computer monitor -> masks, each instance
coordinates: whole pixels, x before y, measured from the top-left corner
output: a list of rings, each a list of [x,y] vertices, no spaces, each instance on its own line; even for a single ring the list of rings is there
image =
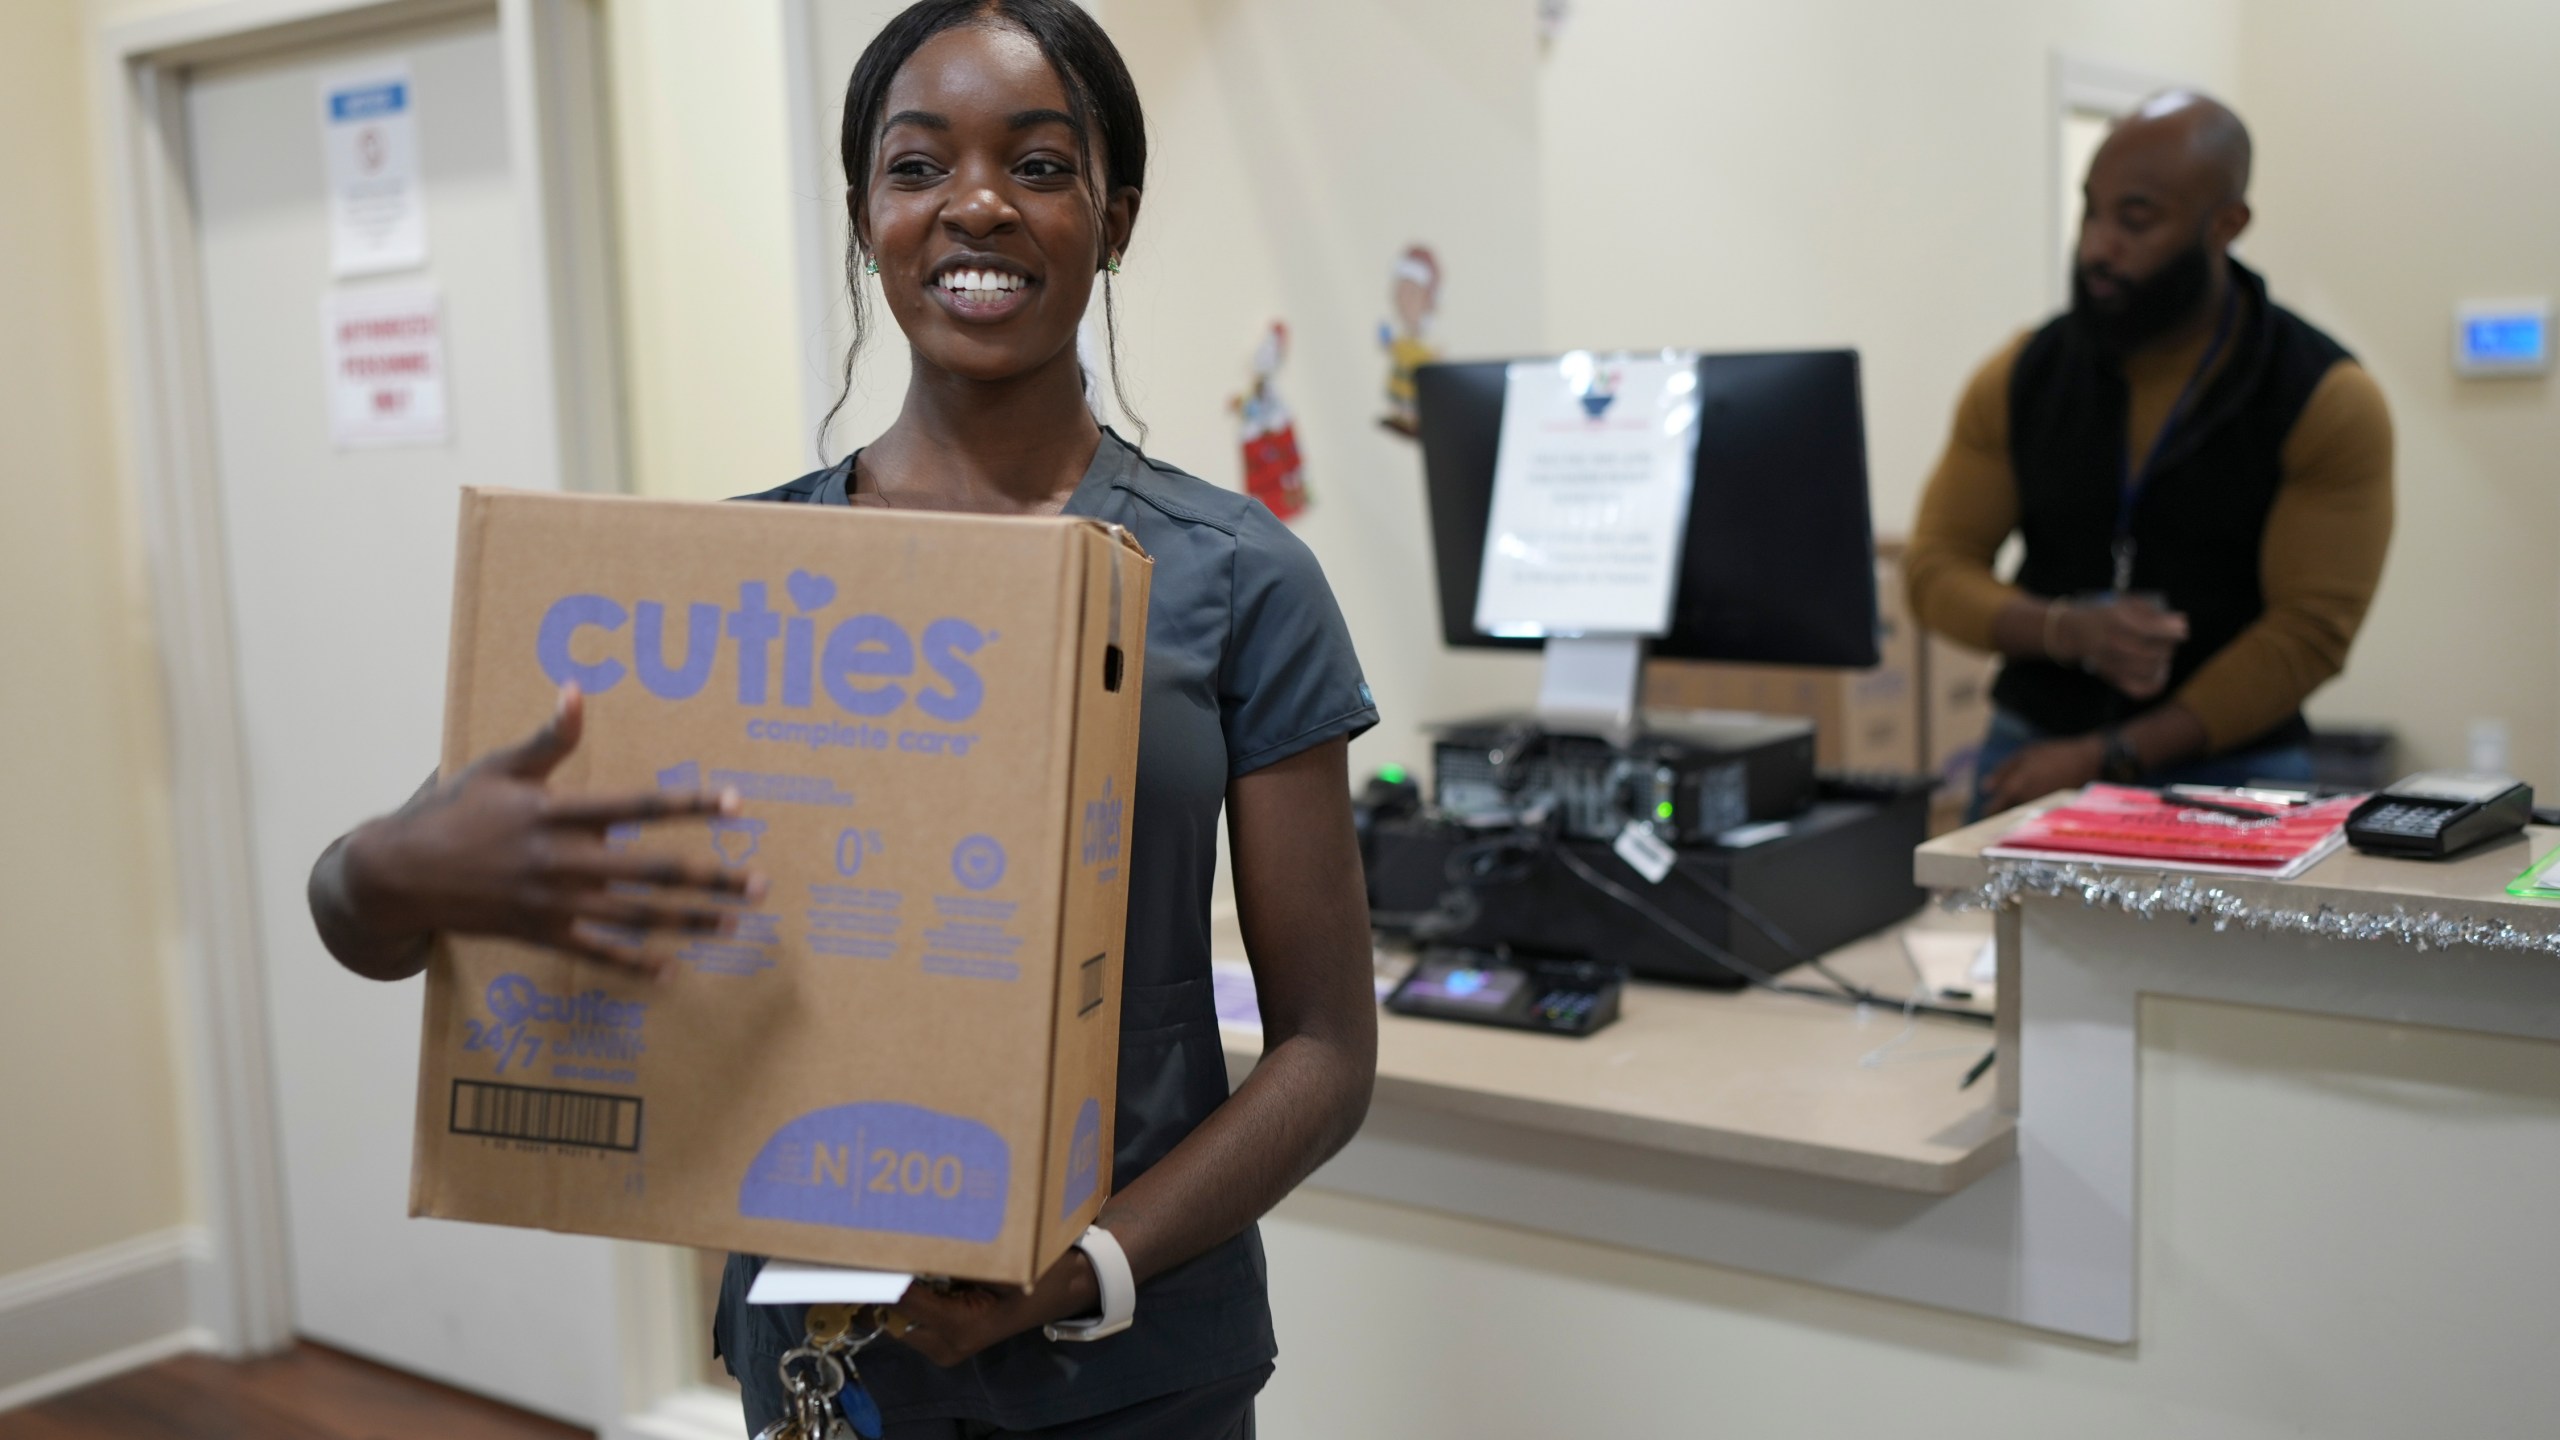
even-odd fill
[[[1878,615],[1858,361],[1854,350],[1701,356],[1699,364],[1701,412],[1695,477],[1671,627],[1651,648],[1658,657],[1853,668],[1878,664]],[[1484,636],[1474,626],[1506,384],[1507,361],[1429,364],[1416,372],[1418,430],[1424,456],[1444,639],[1453,647],[1538,648],[1543,640]]]

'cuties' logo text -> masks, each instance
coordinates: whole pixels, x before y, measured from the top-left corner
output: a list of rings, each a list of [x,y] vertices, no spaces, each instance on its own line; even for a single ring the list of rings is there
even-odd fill
[[[915,635],[887,615],[858,614],[836,621],[821,637],[816,616],[836,598],[837,585],[827,577],[795,569],[784,586],[792,611],[773,608],[765,581],[742,582],[734,608],[701,601],[685,605],[679,625],[684,634],[671,655],[669,606],[653,599],[630,605],[592,592],[563,596],[549,606],[536,639],[537,660],[554,684],[575,680],[588,694],[603,695],[633,674],[651,694],[671,702],[690,698],[707,688],[723,638],[730,643],[739,705],[810,707],[821,690],[848,717],[888,716],[910,702],[931,720],[957,724],[975,716],[985,700],[985,683],[970,658],[994,636],[963,618],[932,619]],[[931,677],[916,685],[920,665]]]

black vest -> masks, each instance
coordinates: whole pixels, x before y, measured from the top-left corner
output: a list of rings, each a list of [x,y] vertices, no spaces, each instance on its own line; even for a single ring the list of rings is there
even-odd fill
[[[2243,314],[2221,372],[2168,434],[2134,510],[2134,590],[2158,592],[2190,621],[2190,637],[2174,657],[2168,696],[2263,613],[2260,544],[2282,476],[2281,449],[2311,395],[2332,366],[2352,357],[2329,337],[2268,299],[2263,279],[2233,260],[2230,269]],[[2026,553],[2016,581],[2029,595],[2061,597],[2110,589],[2127,425],[2128,389],[2114,360],[2065,315],[2047,324],[2021,350],[2010,383],[2009,446]],[[2091,674],[2043,660],[2012,659],[1993,688],[1996,702],[2048,733],[2077,736],[2129,719],[2161,701],[2134,702]],[[2309,731],[2298,713],[2238,749],[2301,741]]]

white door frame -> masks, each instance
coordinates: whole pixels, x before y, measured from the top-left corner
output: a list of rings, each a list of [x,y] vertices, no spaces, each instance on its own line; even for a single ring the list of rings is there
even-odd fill
[[[841,178],[830,171],[811,122],[826,91],[826,80],[816,73],[814,0],[776,0],[783,40],[782,96],[787,117],[786,142],[792,199],[791,230],[794,240],[794,294],[801,347],[803,424],[812,436],[832,403],[846,335],[840,335],[833,308],[835,291],[844,284],[842,257],[833,244],[834,216],[844,203]]]
[[[253,1356],[291,1343],[294,1321],[259,938],[249,868],[249,811],[214,445],[183,97],[189,67],[477,12],[497,17],[510,122],[509,164],[539,323],[526,335],[545,394],[536,440],[568,490],[618,490],[623,478],[597,0],[211,0],[176,11],[97,26],[89,37],[103,230],[114,242],[113,309],[123,481],[132,490],[145,546],[165,715],[171,842],[180,920],[175,968],[189,1158],[210,1244],[190,1278],[190,1318],[224,1355]],[[616,1440],[734,1440],[736,1401],[687,1387],[684,1254],[658,1246],[619,1245],[615,1262],[618,1372],[624,1418],[606,1428]]]

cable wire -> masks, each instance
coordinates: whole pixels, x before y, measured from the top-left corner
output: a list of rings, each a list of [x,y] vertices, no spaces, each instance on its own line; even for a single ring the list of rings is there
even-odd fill
[[[1675,860],[1674,871],[1726,907],[1728,911],[1759,931],[1792,960],[1805,965],[1843,990],[1871,1003],[1889,1003],[1865,987],[1855,984],[1836,972],[1821,958],[1807,952],[1773,921],[1719,880]]]
[[[1837,992],[1787,984],[1702,936],[1633,891],[1594,870],[1566,845],[1550,844],[1549,851],[1565,868],[1591,887],[1641,915],[1666,934],[1748,981],[1778,993],[1833,1003],[1885,1006],[1902,1010],[1906,1015],[1926,1014],[1990,1026],[1995,1018],[1980,1012],[1921,1002],[1916,996],[1897,1001],[1881,997],[1861,987],[1851,987],[1824,968],[1825,975],[1843,988]]]

